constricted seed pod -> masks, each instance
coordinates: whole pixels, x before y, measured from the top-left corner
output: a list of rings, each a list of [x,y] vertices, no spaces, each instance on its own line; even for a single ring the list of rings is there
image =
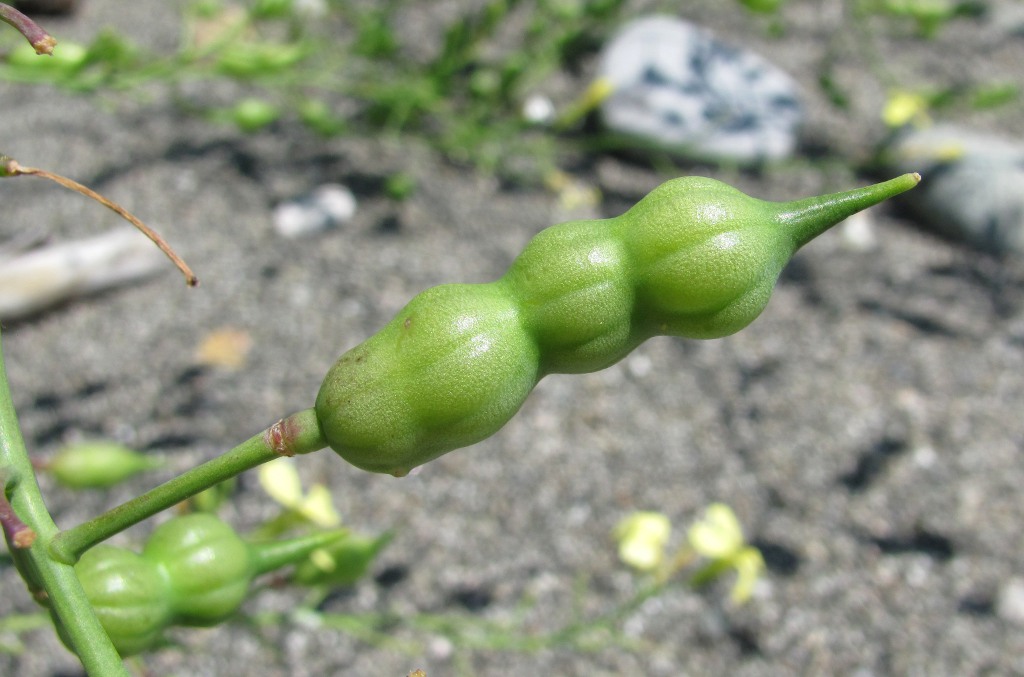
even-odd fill
[[[165,596],[173,615],[174,624],[188,626],[210,626],[218,624],[235,614],[249,594],[251,582],[258,575],[305,560],[311,551],[329,546],[346,535],[347,531],[339,529],[313,533],[288,539],[263,543],[248,543],[231,527],[210,513],[195,513],[175,517],[156,528],[145,545],[140,558],[153,566],[164,579]]]
[[[536,234],[504,276],[492,283],[443,285],[421,292],[380,332],[341,356],[325,377],[314,407],[324,440],[337,453],[360,469],[400,475],[449,451],[475,443],[497,432],[519,409],[536,383],[548,373],[585,373],[611,366],[648,338],[659,335],[706,339],[731,335],[754,321],[765,307],[781,271],[798,248],[848,216],[917,185],[920,175],[908,174],[886,182],[851,191],[789,202],[763,202],[714,179],[691,177],[672,180],[655,189],[625,214],[611,219],[562,223]]]

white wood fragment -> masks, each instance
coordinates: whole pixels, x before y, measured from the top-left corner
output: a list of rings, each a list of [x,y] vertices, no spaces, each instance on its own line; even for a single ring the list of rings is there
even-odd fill
[[[0,262],[0,321],[22,318],[39,312],[64,301],[149,277],[167,268],[165,256],[144,235],[133,229],[118,229],[91,238],[49,245]]]

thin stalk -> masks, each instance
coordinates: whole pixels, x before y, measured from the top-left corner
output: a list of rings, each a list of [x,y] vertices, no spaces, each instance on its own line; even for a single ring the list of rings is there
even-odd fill
[[[14,562],[35,598],[48,607],[66,631],[67,640],[90,676],[99,677],[128,676],[128,672],[99,622],[71,565],[55,561],[49,554],[48,545],[58,530],[46,507],[35,478],[16,417],[0,349],[0,474],[4,475],[6,490],[13,513],[36,533],[37,539],[27,549],[12,542],[8,544]]]
[[[307,409],[285,418],[221,456],[202,464],[137,497],[91,520],[57,534],[50,543],[49,550],[55,559],[70,564],[76,562],[85,551],[112,536],[219,483],[259,465],[279,457],[310,453],[326,447],[313,409]]]
[[[316,550],[328,547],[349,535],[349,530],[344,528],[327,531],[317,532],[285,540],[254,543],[249,544],[252,555],[254,571],[257,575],[267,573],[297,562]]]

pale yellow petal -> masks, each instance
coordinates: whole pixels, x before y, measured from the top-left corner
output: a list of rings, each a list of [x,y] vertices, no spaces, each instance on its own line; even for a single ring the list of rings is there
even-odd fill
[[[756,584],[765,568],[765,564],[762,554],[756,547],[746,547],[735,557],[733,564],[737,572],[737,579],[730,593],[730,599],[733,604],[738,606],[746,602],[752,594]]]
[[[622,520],[616,528],[614,534],[619,546],[618,551],[621,561],[632,567],[641,571],[650,571],[656,569],[664,559],[664,550],[671,534],[671,523],[664,514],[653,512],[635,512]]]
[[[283,506],[292,509],[298,508],[303,501],[303,495],[300,478],[293,462],[286,458],[279,458],[261,465],[258,471],[258,479],[261,486],[271,498]]]
[[[296,509],[305,517],[317,525],[324,527],[331,527],[338,526],[341,522],[341,518],[333,503],[333,498],[329,490],[323,484],[317,484],[312,486],[309,492]]]
[[[329,552],[325,549],[316,549],[310,555],[310,559],[317,568],[324,572],[331,573],[336,567],[336,562]]]
[[[731,508],[721,503],[715,503],[708,506],[702,519],[693,524],[688,533],[688,540],[695,551],[704,557],[712,559],[726,559],[734,556],[744,544],[744,537],[738,520]]]

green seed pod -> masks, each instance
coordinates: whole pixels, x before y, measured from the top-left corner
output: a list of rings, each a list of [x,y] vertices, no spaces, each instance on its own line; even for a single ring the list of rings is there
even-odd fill
[[[76,444],[63,448],[46,467],[58,482],[67,487],[77,489],[109,488],[138,473],[158,467],[163,463],[159,460],[149,457],[115,443],[101,441]]]
[[[473,444],[493,434],[516,413],[538,380],[548,373],[582,373],[608,367],[652,335],[671,335],[692,338],[715,338],[732,334],[753,322],[765,307],[781,270],[799,247],[850,215],[915,186],[921,177],[911,173],[887,182],[847,192],[789,202],[770,202],[752,198],[717,180],[695,177],[675,179],[657,188],[626,213],[613,219],[570,222],[549,228],[534,237],[503,278],[489,284],[436,286],[415,297],[381,332],[344,354],[326,375],[314,407],[326,443],[357,468],[400,475],[453,449]]]
[[[199,626],[214,625],[233,615],[245,599],[254,573],[248,546],[231,527],[208,513],[197,513],[172,519],[156,528],[143,549],[142,557],[155,565],[164,575],[169,585],[168,598],[179,624]]]
[[[86,46],[69,42],[61,42],[58,48],[53,51],[52,55],[41,55],[37,53],[32,45],[24,43],[20,44],[9,51],[5,60],[8,65],[40,73],[46,73],[56,76],[69,75],[85,65],[89,55]]]
[[[316,409],[321,429],[331,446],[355,465],[378,472],[400,473],[454,449],[476,443],[496,431],[518,410],[539,376],[539,350],[521,322],[516,302],[502,285],[485,285],[443,285],[429,289],[414,298],[381,332],[342,356],[329,373],[317,398]]]
[[[96,614],[118,652],[124,657],[149,649],[162,642],[162,632],[171,622],[173,613],[169,603],[167,582],[159,570],[149,561],[130,551],[105,544],[101,544],[87,551],[75,566],[75,571]],[[63,629],[58,623],[58,631],[64,636]]]
[[[143,549],[142,558],[152,563],[167,581],[167,596],[176,624],[190,626],[211,626],[224,621],[237,611],[247,596],[251,582],[255,576],[304,560],[314,550],[331,545],[346,534],[344,530],[323,531],[285,540],[254,544],[247,543],[230,526],[209,513],[197,513],[174,518],[156,528]]]

